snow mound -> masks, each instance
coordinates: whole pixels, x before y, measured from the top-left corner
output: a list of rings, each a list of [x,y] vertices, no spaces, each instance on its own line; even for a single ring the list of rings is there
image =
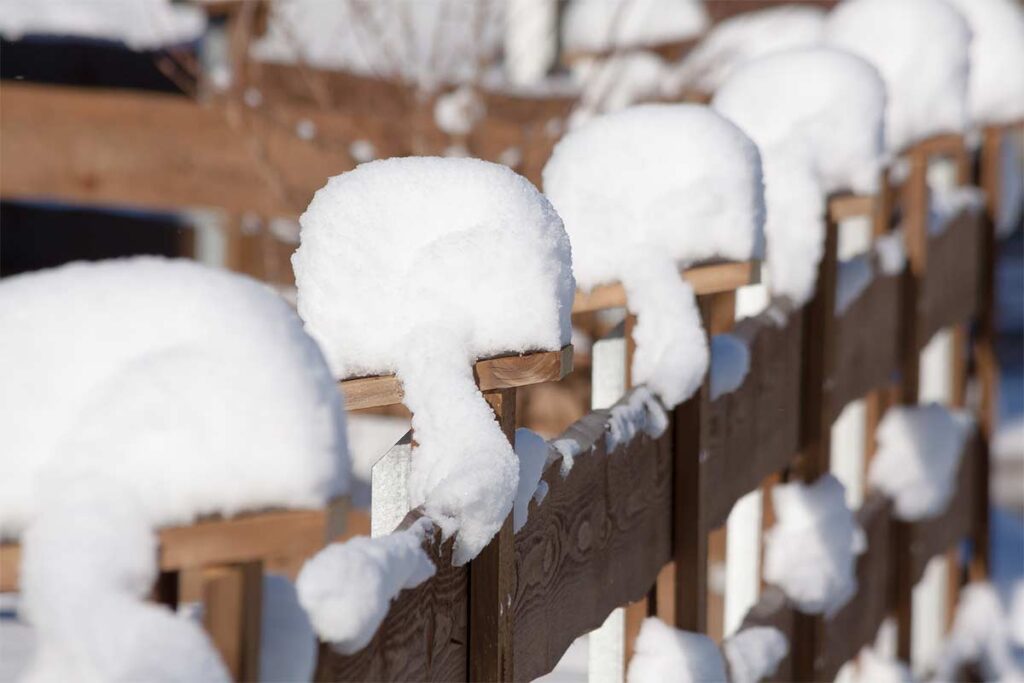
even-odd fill
[[[708,22],[708,16],[701,0],[571,0],[565,10],[562,26],[562,38],[564,49],[570,53],[592,53],[627,48],[641,47],[683,40],[701,34]]]
[[[961,666],[976,663],[983,680],[1017,681],[1024,680],[1024,658],[1014,652],[1014,643],[1012,617],[1008,614],[995,588],[989,583],[972,583],[962,590],[956,610],[953,625],[935,668],[935,681],[955,680]]]
[[[643,105],[593,120],[567,134],[557,145],[543,172],[545,190],[564,220],[573,244],[573,267],[580,287],[588,290],[600,284],[620,281],[626,290],[631,311],[637,314],[632,375],[635,383],[646,383],[671,408],[696,391],[707,368],[708,352],[692,290],[679,276],[680,266],[709,258],[748,260],[759,253],[764,211],[759,155],[754,145],[733,125],[705,107],[690,105]]]
[[[774,627],[752,627],[740,631],[724,640],[722,644],[722,650],[728,663],[731,683],[756,683],[773,675],[779,664],[789,652],[789,644],[784,634]]]
[[[956,478],[964,445],[973,427],[973,421],[966,413],[954,412],[938,404],[911,407],[897,406],[887,411],[876,431],[877,453],[871,462],[868,478],[870,484],[894,500],[895,515],[901,520],[912,521],[935,517],[945,511],[956,490]]]
[[[764,577],[767,581],[780,587],[802,612],[831,616],[856,593],[855,557],[864,550],[864,536],[845,500],[845,492],[841,483],[831,475],[824,475],[810,485],[797,482],[777,486],[771,491],[777,522],[766,534]]]
[[[886,116],[886,142],[890,152],[897,153],[914,142],[936,134],[964,131],[968,122],[967,101],[967,86],[971,32],[964,18],[943,0],[846,0],[833,10],[826,21],[825,38],[827,43],[861,56],[877,68],[886,84],[889,99]]]
[[[321,353],[289,306],[268,288],[250,279],[182,260],[139,258],[65,267],[7,278],[0,287],[0,374],[5,380],[0,396],[0,536],[16,536],[45,506],[41,492],[102,474],[138,494],[141,513],[150,526],[188,523],[200,516],[274,507],[312,508],[347,490],[350,470],[345,443],[344,413],[339,392]]]
[[[627,679],[629,683],[671,682],[676,683],[721,682],[727,680],[724,660],[713,640],[702,634],[678,630],[666,624],[656,617],[649,617],[643,622],[635,643],[634,655],[629,664]]]
[[[429,519],[421,519],[407,529],[376,538],[356,537],[345,542],[332,544],[305,563],[299,574],[296,585],[300,603],[309,615],[314,629],[321,639],[332,643],[343,654],[352,654],[362,649],[369,643],[387,614],[390,604],[403,589],[416,587],[434,575],[436,568],[422,548],[426,532],[431,528]]]
[[[505,19],[504,2],[451,2],[447,0],[376,0],[369,2],[362,0],[276,0],[271,6],[266,33],[252,44],[250,55],[258,61],[289,64],[304,63],[321,69],[350,71],[364,76],[395,77],[410,81],[430,91],[447,82],[458,83],[470,81],[477,74],[480,64],[493,61],[501,47]]]
[[[424,509],[448,536],[458,531],[454,560],[461,564],[475,556],[490,540],[512,508],[518,474],[516,456],[475,384],[472,364],[476,359],[504,353],[559,349],[571,339],[570,315],[574,294],[569,242],[560,219],[546,199],[525,179],[502,165],[471,159],[407,158],[370,162],[328,181],[301,217],[301,245],[292,258],[298,290],[298,310],[338,377],[396,373],[402,381],[418,444],[410,476],[411,503]]]
[[[730,18],[714,26],[694,49],[682,61],[673,77],[676,90],[688,89],[712,94],[726,81],[736,68],[751,60],[787,49],[817,45],[822,41],[825,13],[822,9],[808,6],[788,5],[741,14]]]
[[[1024,8],[1013,0],[948,0],[968,22],[972,35],[970,47],[970,72],[968,82],[968,104],[972,121],[982,124],[994,124],[1011,123],[1024,117]]]
[[[107,681],[229,681],[229,676],[215,649],[197,624],[176,615],[163,606],[145,602],[157,575],[157,539],[142,511],[143,496],[117,481],[99,476],[51,491],[46,508],[25,531],[22,546],[21,610],[35,628],[36,646],[22,680],[34,682],[69,680]]]
[[[750,367],[750,351],[745,341],[739,337],[729,334],[719,334],[711,338],[711,384],[710,397],[712,401],[739,388],[743,384]]]
[[[885,86],[875,69],[862,59],[838,50],[821,47],[788,50],[754,60],[737,69],[716,93],[711,106],[733,121],[758,145],[764,164],[768,282],[774,294],[788,297],[800,306],[811,298],[824,243],[826,200],[827,194],[846,190],[864,194],[876,191],[884,158],[883,131],[886,97]]]
[[[72,36],[121,42],[133,50],[149,50],[193,41],[199,38],[206,28],[206,18],[203,9],[166,0],[104,0],[100,2],[83,2],[79,0],[0,0],[0,35],[9,40],[17,40],[27,35]]]

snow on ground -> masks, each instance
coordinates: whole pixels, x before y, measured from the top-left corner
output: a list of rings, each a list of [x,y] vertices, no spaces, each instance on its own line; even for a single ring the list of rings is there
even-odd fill
[[[846,506],[843,485],[831,475],[824,475],[811,485],[796,482],[772,487],[772,498],[777,521],[765,534],[764,577],[767,582],[778,585],[799,608],[806,613],[830,615],[843,606],[856,592],[855,559],[864,549],[865,538],[850,509]]]
[[[831,48],[812,47],[786,51],[750,61],[735,70],[716,92],[711,105],[739,126],[758,146],[764,164],[768,283],[773,293],[803,305],[812,294],[824,243],[826,195],[844,190],[864,194],[876,191],[883,162],[883,125],[886,99],[885,86],[875,69],[858,57]],[[779,90],[787,92],[785,97],[778,97]]]
[[[198,39],[206,28],[206,17],[203,9],[167,0],[107,0],[88,2],[77,0],[0,0],[0,35],[9,40],[16,40],[28,35],[69,36],[122,42],[130,48],[137,50],[148,50],[185,43]]]
[[[630,310],[638,315],[633,337],[637,344],[632,371],[635,383],[646,383],[670,408],[687,398],[702,381],[708,362],[708,352],[692,290],[678,275],[681,265],[713,257],[746,260],[758,253],[763,215],[760,164],[756,148],[736,127],[706,108],[692,105],[644,105],[598,118],[570,132],[558,144],[544,171],[544,189],[562,216],[573,243],[573,268],[580,287],[587,290],[604,283],[621,282],[626,289]]]
[[[879,71],[887,86],[886,141],[889,150],[895,154],[916,141],[939,133],[963,132],[968,125],[967,84],[971,32],[966,20],[948,4],[935,0],[845,0],[829,14],[825,28],[825,39],[828,44],[848,50],[872,63]]]
[[[736,68],[753,59],[789,49],[816,45],[821,42],[826,12],[816,7],[792,5],[783,6],[740,14],[715,25],[692,51],[685,56],[670,78],[670,88],[675,91],[693,90],[713,94],[729,77]]]
[[[972,35],[970,47],[970,69],[968,85],[969,112],[975,124],[1011,123],[1024,117],[1024,8],[1014,0],[948,0],[968,22]]]
[[[727,680],[724,660],[713,640],[706,635],[678,630],[666,624],[656,617],[648,617],[643,623],[635,642],[633,657],[630,661],[627,676],[629,683],[673,682],[680,683],[691,683]]]
[[[454,560],[461,565],[486,546],[512,508],[518,476],[518,461],[475,384],[472,364],[476,359],[505,353],[560,349],[571,337],[570,313],[575,289],[571,271],[569,240],[553,207],[529,182],[502,165],[471,159],[409,158],[370,162],[328,181],[301,217],[301,245],[293,257],[298,291],[298,310],[338,377],[396,373],[402,382],[417,442],[410,478],[411,504],[424,506],[426,513],[449,535],[458,532]]]
[[[562,46],[568,53],[603,52],[616,49],[642,47],[687,39],[700,34],[709,22],[702,0],[570,0],[565,9],[562,24]]]
[[[409,528],[376,538],[356,537],[345,542],[332,544],[304,564],[296,583],[299,602],[307,613],[318,636],[345,654],[352,654],[366,646],[387,614],[391,602],[403,589],[413,588],[434,575],[436,568],[423,550],[424,535],[430,528],[430,519],[421,519]]]
[[[868,477],[870,485],[893,499],[896,517],[905,521],[915,521],[936,517],[945,511],[956,490],[956,480],[965,442],[974,428],[974,422],[968,413],[952,411],[935,403],[921,406],[895,406],[887,410],[876,431],[877,451],[871,461]]]

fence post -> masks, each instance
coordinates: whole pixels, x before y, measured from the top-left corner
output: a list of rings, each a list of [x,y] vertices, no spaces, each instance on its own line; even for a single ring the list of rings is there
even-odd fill
[[[495,537],[469,565],[469,677],[471,681],[510,681],[514,679],[512,648],[512,615],[511,604],[515,571],[512,515],[510,514]],[[516,423],[516,389],[510,388],[484,392],[484,397],[492,408],[504,434],[514,446]]]

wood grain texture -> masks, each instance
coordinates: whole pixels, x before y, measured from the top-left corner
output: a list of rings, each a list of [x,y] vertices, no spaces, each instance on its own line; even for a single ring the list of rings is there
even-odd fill
[[[869,495],[857,513],[857,521],[864,530],[867,541],[867,550],[857,558],[856,572],[858,587],[856,595],[833,616],[824,621],[824,639],[820,663],[815,676],[820,680],[834,680],[841,666],[856,656],[862,647],[873,643],[881,623],[889,615],[891,524],[891,504],[882,495]]]
[[[902,276],[879,274],[836,320],[836,365],[833,376],[834,384],[831,405],[831,416],[833,421],[848,403],[893,382],[900,365],[900,348],[899,343],[901,307],[900,291]]]
[[[550,464],[543,475],[550,489],[540,506],[532,503],[527,523],[515,536],[516,578],[513,598],[515,679],[528,681],[551,670],[575,638],[601,625],[614,608],[644,598],[662,566],[671,559],[671,429],[656,440],[642,434],[608,452],[606,438],[608,411],[601,410],[591,413],[568,429],[562,437],[574,439],[582,447],[566,479],[560,474],[561,458]]]
[[[473,368],[480,391],[488,391],[525,386],[560,380],[569,374],[573,367],[573,350],[570,344],[557,351],[547,351],[497,357],[478,361]],[[401,402],[405,396],[401,382],[395,375],[344,379],[339,383],[344,394],[346,410],[358,410],[393,405]]]
[[[938,330],[969,320],[978,311],[983,220],[983,213],[978,210],[965,210],[953,218],[942,233],[929,239],[927,246],[927,269],[921,282],[920,303],[921,326],[920,339],[923,344]]]
[[[798,448],[798,417],[800,413],[800,391],[799,376],[802,336],[801,313],[793,312],[779,326],[776,311],[739,321],[733,333],[746,341],[750,349],[751,365],[743,384],[735,391],[710,402],[703,428],[705,433],[705,457],[701,471],[702,487],[713,495],[702,496],[704,529],[708,531],[724,524],[734,503],[745,494],[758,488],[767,476],[784,468],[792,459]]]
[[[682,272],[682,276],[693,288],[697,295],[713,294],[734,290],[742,286],[760,281],[760,265],[757,261],[700,265],[689,268]],[[612,308],[625,307],[627,303],[626,292],[620,283],[596,286],[588,292],[577,291],[573,306],[573,314]]]
[[[453,540],[441,542],[440,531],[435,529],[434,535],[424,541],[424,548],[438,569],[435,576],[415,588],[402,591],[393,602],[386,618],[367,647],[352,655],[343,655],[325,642],[320,644],[314,680],[321,682],[354,681],[468,681],[468,571],[466,567],[453,567],[451,561]],[[405,528],[419,518],[419,512],[413,510],[400,527]]]

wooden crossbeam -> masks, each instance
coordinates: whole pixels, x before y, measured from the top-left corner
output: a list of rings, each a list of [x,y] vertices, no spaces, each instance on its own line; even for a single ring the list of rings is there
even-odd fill
[[[571,345],[566,345],[559,350],[498,357],[477,361],[474,371],[480,391],[485,391],[512,388],[560,380],[569,374],[573,367],[573,350]],[[340,385],[344,393],[346,411],[393,405],[403,402],[404,394],[401,382],[395,375],[387,375],[343,380]]]
[[[745,261],[703,265],[692,267],[682,271],[681,275],[694,289],[697,295],[715,294],[734,290],[742,286],[760,282],[760,263],[756,261]],[[625,290],[621,283],[596,286],[588,292],[576,291],[573,307],[573,314],[627,306],[627,298]]]
[[[828,213],[830,221],[839,222],[852,218],[874,215],[878,201],[875,195],[840,194],[829,198],[828,205]]]
[[[310,556],[344,531],[348,504],[346,498],[338,498],[319,510],[276,510],[227,518],[213,518],[185,526],[169,527],[159,531],[159,566],[162,571],[175,571],[214,565],[238,564],[258,560]],[[18,591],[21,557],[20,543],[2,543],[0,547],[0,592]]]

